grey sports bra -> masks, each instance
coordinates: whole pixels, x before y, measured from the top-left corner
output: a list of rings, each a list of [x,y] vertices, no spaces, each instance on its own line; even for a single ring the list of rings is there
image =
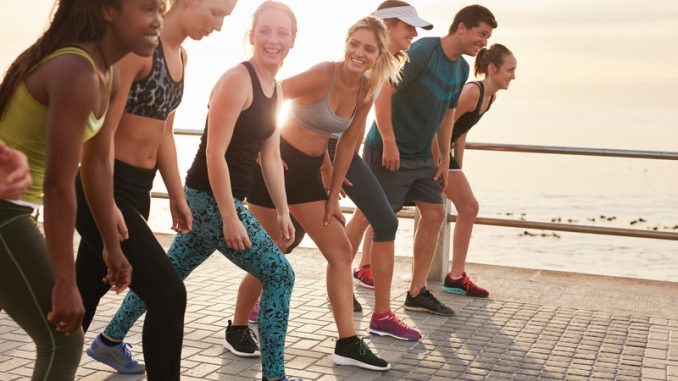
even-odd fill
[[[362,88],[362,84],[357,96],[356,105],[349,119],[343,119],[337,116],[332,110],[329,103],[329,95],[336,79],[336,64],[333,62],[333,76],[328,89],[324,97],[318,102],[311,104],[300,104],[292,100],[290,110],[290,117],[301,126],[312,131],[325,135],[335,136],[336,137],[346,130],[350,126],[357,111],[358,105],[358,101]]]

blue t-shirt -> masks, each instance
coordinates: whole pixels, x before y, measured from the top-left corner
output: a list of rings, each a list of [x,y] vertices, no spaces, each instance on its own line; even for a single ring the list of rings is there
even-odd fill
[[[410,58],[401,71],[402,80],[397,86],[397,91],[392,97],[392,123],[400,157],[415,159],[432,157],[431,146],[432,140],[447,110],[457,106],[458,99],[469,73],[469,64],[460,56],[455,60],[449,59],[443,50],[439,37],[428,37],[416,41],[407,53]],[[368,134],[364,145],[378,151],[383,151],[383,143],[375,120]]]

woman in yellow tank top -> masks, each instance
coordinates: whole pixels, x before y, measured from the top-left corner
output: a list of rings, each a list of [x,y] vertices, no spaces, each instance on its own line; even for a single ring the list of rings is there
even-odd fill
[[[74,179],[80,161],[83,186],[105,246],[103,256],[109,271],[103,280],[119,293],[131,282],[131,268],[120,248],[118,231],[125,231],[122,220],[115,215],[112,193],[112,168],[109,156],[111,133],[103,124],[111,97],[116,91],[116,71],[112,65],[130,51],[148,57],[156,46],[162,21],[163,0],[59,0],[49,26],[42,36],[11,64],[0,87],[0,137],[8,147],[21,151],[27,156],[33,184],[20,199],[0,199],[0,308],[10,315],[35,341],[38,350],[32,380],[73,380],[82,351],[83,335],[81,327],[84,310],[76,285],[73,261],[73,236],[76,210]],[[43,203],[44,198],[44,238],[31,216],[33,210]]]

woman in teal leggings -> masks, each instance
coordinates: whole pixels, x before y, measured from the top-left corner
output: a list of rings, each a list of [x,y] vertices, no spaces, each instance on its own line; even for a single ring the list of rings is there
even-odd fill
[[[289,314],[289,304],[294,281],[293,269],[275,243],[252,214],[242,205],[255,171],[257,155],[261,157],[262,170],[280,216],[279,223],[286,245],[293,239],[294,233],[287,206],[279,148],[279,132],[276,126],[276,113],[278,104],[282,97],[280,86],[275,84],[274,76],[293,43],[296,32],[296,18],[288,7],[278,2],[265,2],[255,11],[250,37],[254,52],[252,58],[227,71],[215,85],[210,102],[210,111],[198,151],[186,179],[185,196],[192,213],[193,221],[191,231],[175,238],[168,252],[170,260],[184,279],[216,250],[238,266],[258,279],[263,285],[259,316],[259,324],[263,377],[272,380],[284,378],[284,346]],[[122,340],[133,324],[145,311],[144,303],[136,294],[130,293],[103,334],[111,339]],[[227,339],[235,335],[240,340],[253,341],[251,331],[246,327],[232,326],[230,322],[226,332]],[[260,354],[254,351],[250,355]]]

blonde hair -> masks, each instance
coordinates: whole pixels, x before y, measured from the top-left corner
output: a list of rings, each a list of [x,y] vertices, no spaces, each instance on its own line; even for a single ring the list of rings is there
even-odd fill
[[[260,15],[266,10],[271,9],[280,11],[286,13],[289,17],[291,21],[292,27],[291,31],[293,41],[296,37],[297,31],[297,20],[295,15],[291,8],[287,5],[281,2],[268,0],[270,1],[264,1],[255,11],[252,16],[252,22],[250,30],[246,33],[246,39],[253,33],[257,25]]]
[[[377,90],[387,82],[396,84],[400,81],[400,77],[399,73],[400,65],[398,61],[388,50],[388,35],[387,28],[383,22],[378,18],[373,16],[368,16],[361,19],[349,28],[347,33],[346,42],[358,29],[366,29],[372,31],[376,38],[379,55],[372,70],[371,68],[367,88],[367,99],[371,99]]]

